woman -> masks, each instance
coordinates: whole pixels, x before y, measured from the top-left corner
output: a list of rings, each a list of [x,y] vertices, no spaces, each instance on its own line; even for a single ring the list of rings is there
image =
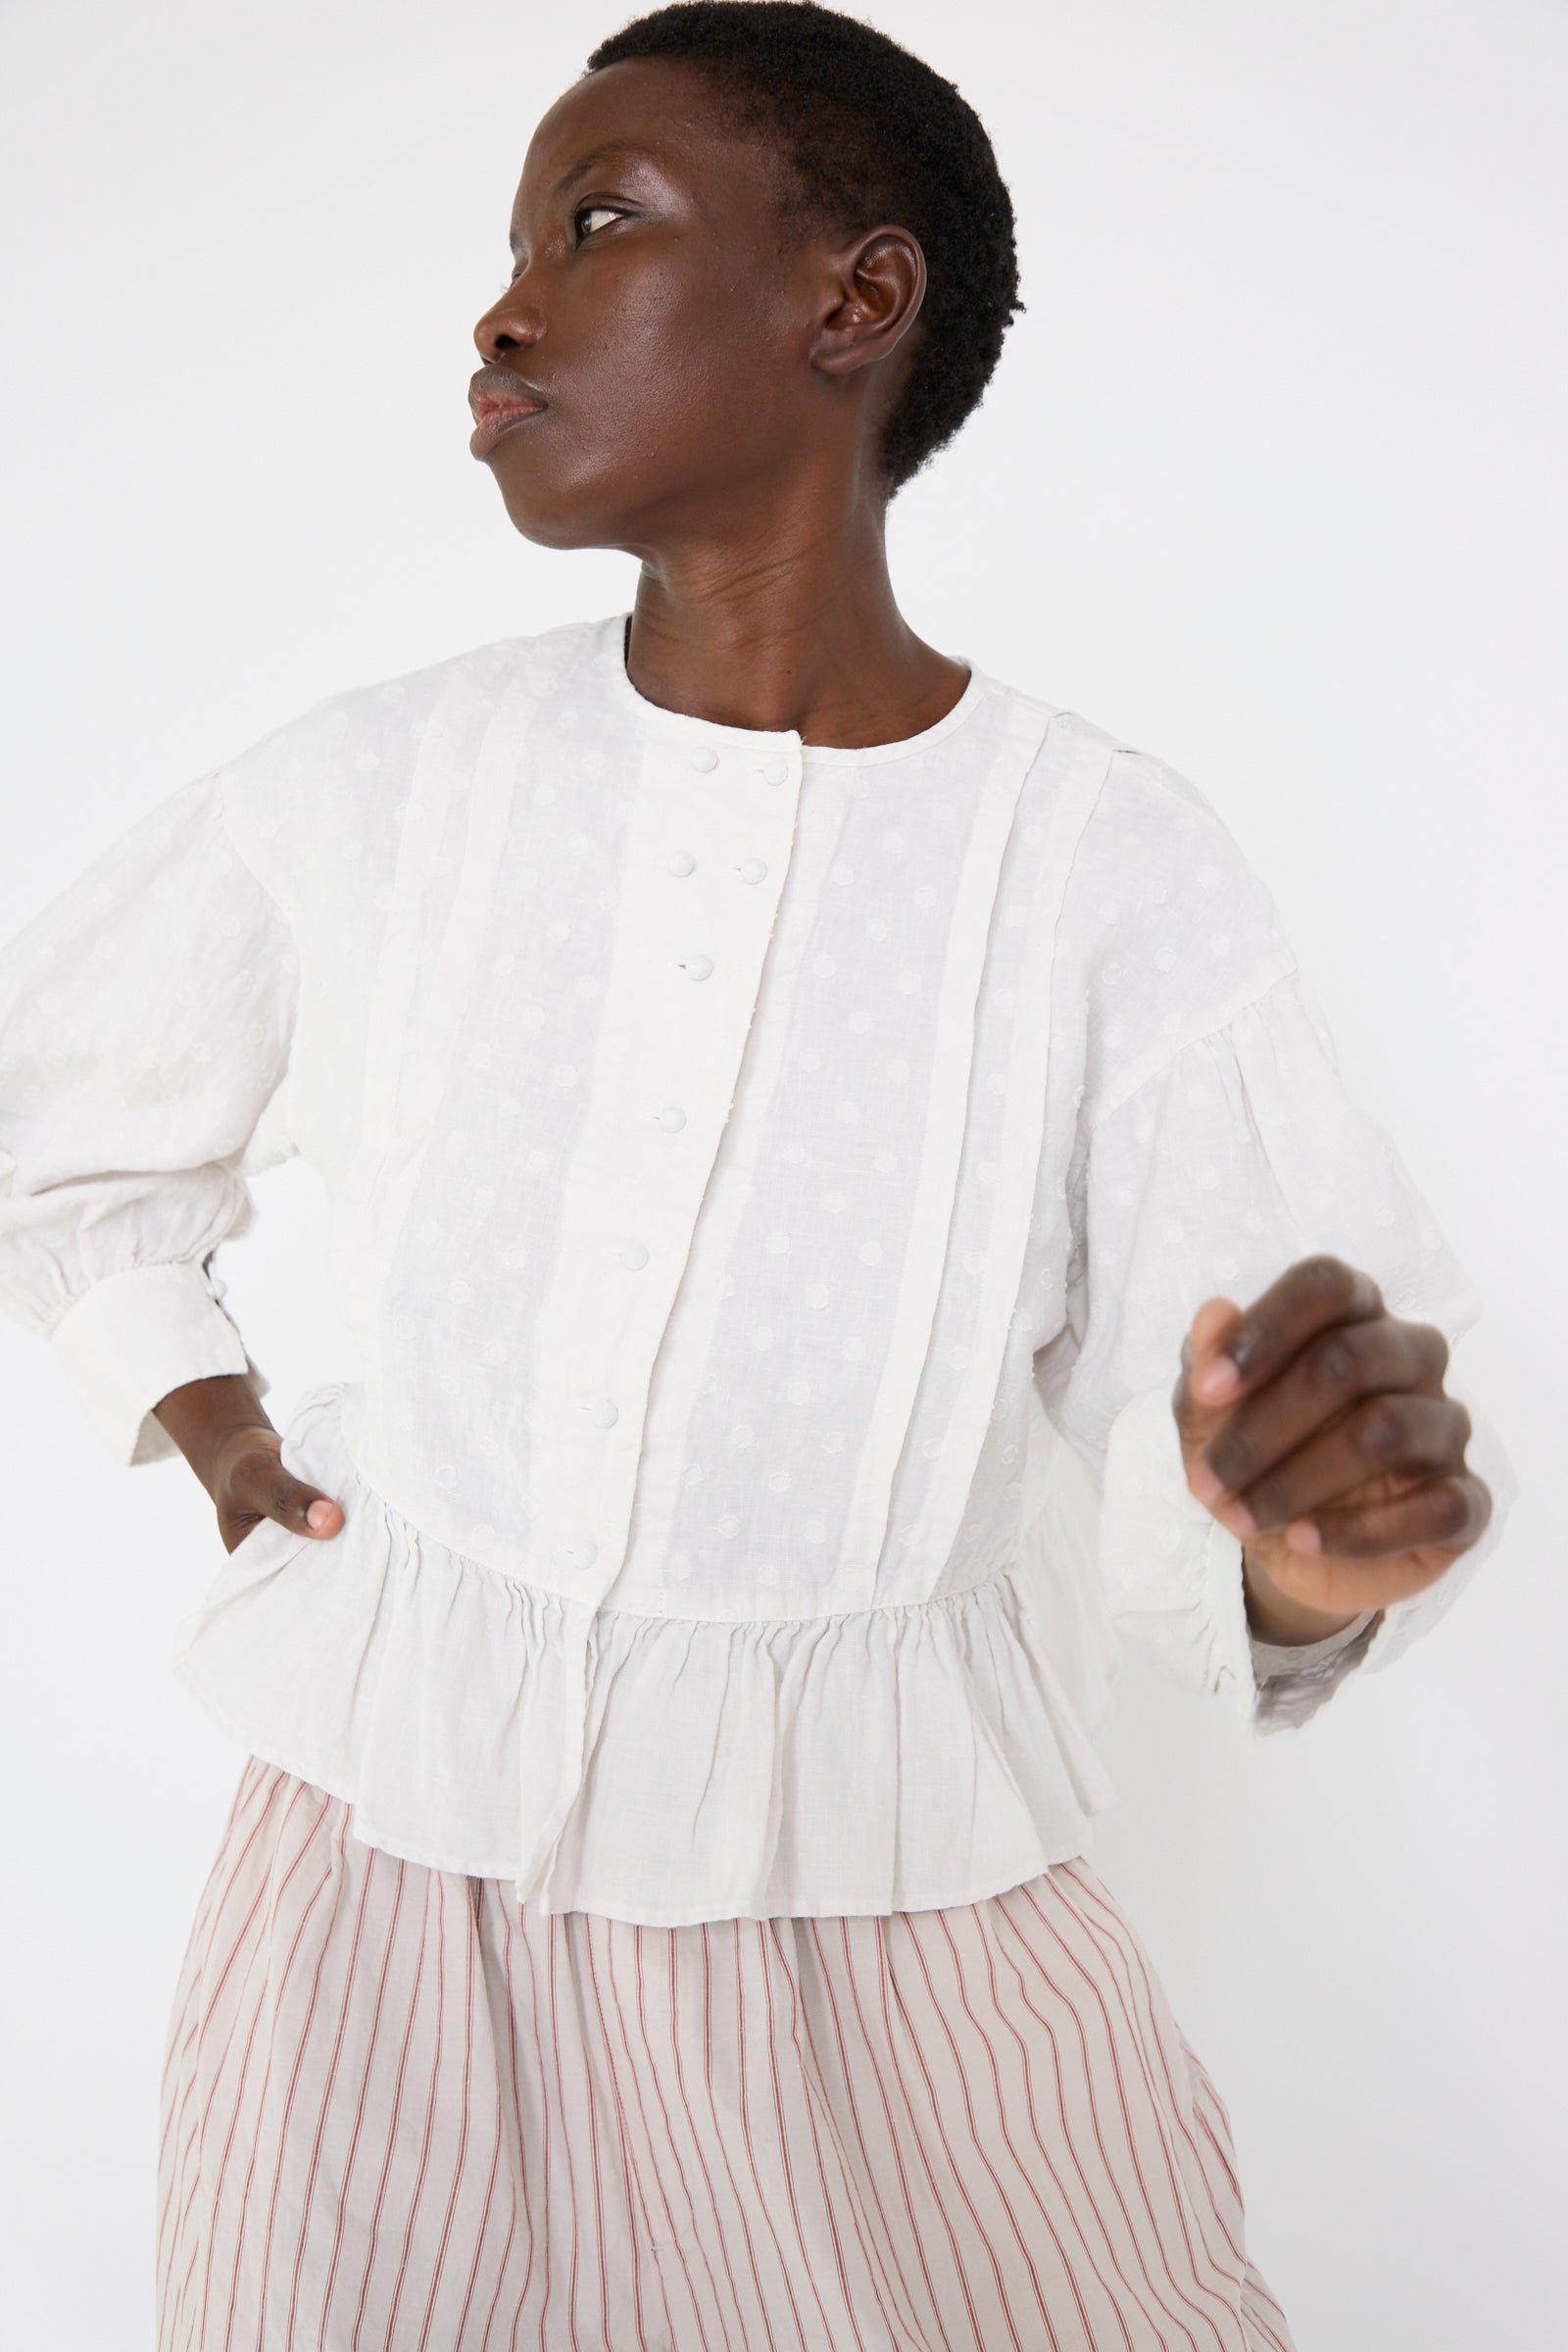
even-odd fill
[[[1495,1541],[1511,1488],[1506,1456],[1443,1383],[1477,1301],[1387,1139],[1344,1098],[1323,1019],[1263,888],[1201,795],[1162,764],[921,643],[898,612],[884,556],[886,504],[980,399],[1016,305],[1011,212],[983,129],[953,88],[878,33],[802,1],[665,8],[610,40],[534,132],[513,211],[514,275],[477,329],[473,448],[528,539],[633,551],[642,566],[632,614],[498,644],[314,710],[132,827],[10,948],[4,973],[4,1297],[53,1347],[121,1461],[183,1453],[213,1497],[227,1560],[179,1642],[182,1679],[250,1752],[181,1971],[165,2062],[158,2256],[159,2346],[501,2347],[1289,2347],[1288,2324],[1248,2253],[1227,2112],[1084,1845],[1111,1791],[1093,1748],[1119,1637],[1268,1726],[1302,1721],[1350,1670],[1384,1666],[1449,1605]],[[298,1150],[331,1193],[334,1277],[365,1378],[313,1391],[278,1433],[209,1260],[251,1215],[248,1175]]]

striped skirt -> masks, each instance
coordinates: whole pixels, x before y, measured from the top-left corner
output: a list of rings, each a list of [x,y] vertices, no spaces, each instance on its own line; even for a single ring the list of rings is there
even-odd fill
[[[1082,1857],[979,1904],[878,1917],[740,1919],[658,1929],[582,1913],[537,1916],[507,1884],[405,1863],[348,1836],[348,1805],[285,1771],[250,1758],[199,1906],[171,2017],[162,2087],[157,2278],[159,2352],[1294,2352],[1283,2314],[1245,2250],[1243,2209],[1226,2108],[1176,2021],[1135,1931]]]

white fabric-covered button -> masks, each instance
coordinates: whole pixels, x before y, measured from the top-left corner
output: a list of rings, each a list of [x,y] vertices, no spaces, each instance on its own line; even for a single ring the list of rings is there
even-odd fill
[[[692,980],[702,980],[711,975],[714,966],[711,958],[702,954],[695,954],[681,959],[681,967]]]
[[[682,877],[690,875],[695,867],[695,858],[686,850],[678,849],[669,853],[665,862],[667,870],[673,875]]]
[[[783,784],[787,779],[790,771],[787,761],[779,759],[773,759],[760,764],[759,771],[765,782],[771,785]]]
[[[663,1131],[672,1133],[680,1130],[686,1124],[686,1114],[680,1106],[671,1104],[663,1107],[657,1115],[657,1123]]]
[[[632,1270],[639,1270],[647,1265],[650,1253],[648,1248],[641,1241],[633,1239],[624,1243],[619,1252],[621,1264]]]
[[[764,879],[768,870],[765,861],[757,858],[752,858],[745,860],[737,869],[741,879],[750,884],[759,883]]]
[[[561,1566],[573,1572],[579,1573],[591,1568],[598,1555],[598,1544],[590,1540],[582,1540],[562,1546],[558,1556]]]
[[[602,1429],[613,1426],[618,1419],[618,1407],[612,1399],[604,1398],[595,1401],[589,1408],[590,1417],[594,1424]]]
[[[700,772],[710,772],[716,768],[719,763],[719,756],[710,745],[700,745],[693,748],[690,755],[690,762],[693,768]]]

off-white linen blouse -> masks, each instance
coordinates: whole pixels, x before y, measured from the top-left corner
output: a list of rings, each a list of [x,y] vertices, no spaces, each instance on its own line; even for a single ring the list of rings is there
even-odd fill
[[[1387,1136],[1344,1094],[1329,1034],[1267,892],[1202,795],[1158,760],[977,670],[950,715],[909,741],[857,751],[699,721],[648,703],[625,676],[621,616],[497,644],[320,705],[142,816],[9,945],[0,960],[0,1299],[52,1346],[113,1454],[142,1464],[173,1450],[150,1408],[175,1385],[251,1365],[209,1260],[255,1213],[250,1177],[298,1151],[330,1196],[332,1279],[363,1376],[309,1391],[285,1426],[284,1462],[344,1504],[346,1526],[324,1544],[265,1520],[217,1568],[176,1644],[183,1682],[248,1748],[351,1801],[359,1838],[422,1863],[515,1880],[524,1898],[663,1925],[736,1915],[875,1913],[978,1900],[1077,1852],[1113,1791],[1094,1746],[1122,1639],[1258,1722],[1300,1719],[1351,1662],[1383,1668],[1448,1608],[1496,1542],[1515,1487],[1509,1459],[1475,1404],[1470,1459],[1495,1496],[1488,1533],[1436,1586],[1314,1651],[1276,1711],[1246,1623],[1239,1544],[1187,1491],[1170,1404],[1183,1335],[1203,1297],[1250,1298],[1299,1255],[1327,1249],[1373,1272],[1392,1310],[1462,1334],[1480,1303]]]

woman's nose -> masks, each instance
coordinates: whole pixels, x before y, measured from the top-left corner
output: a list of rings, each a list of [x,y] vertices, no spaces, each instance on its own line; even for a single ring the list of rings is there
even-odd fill
[[[484,361],[500,361],[510,352],[530,348],[539,342],[544,332],[544,321],[537,306],[524,295],[519,283],[509,287],[498,301],[477,321],[473,334],[474,344]]]

